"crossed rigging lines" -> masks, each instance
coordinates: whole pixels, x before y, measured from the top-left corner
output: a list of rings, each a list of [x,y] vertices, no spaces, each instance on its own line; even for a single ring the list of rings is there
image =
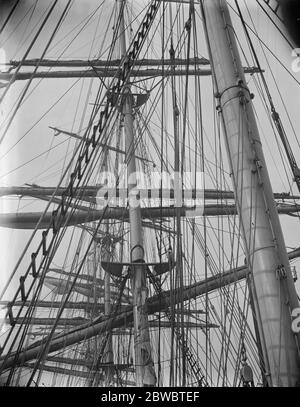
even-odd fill
[[[80,173],[80,170],[79,173]],[[46,243],[44,242],[44,243]],[[23,293],[24,294],[24,292]],[[76,167],[77,168],[77,167]],[[46,247],[46,246],[45,246]],[[47,248],[46,248],[47,249]],[[24,296],[23,297],[24,297]]]
[[[42,269],[42,275],[41,282],[45,276],[47,266],[50,262],[49,254],[52,258],[55,252],[53,247],[59,231],[64,224],[68,209],[69,208],[81,181],[95,152],[99,146],[101,138],[103,139],[104,132],[116,108],[111,98],[107,100],[104,109],[96,108],[96,113],[100,110],[100,116],[98,124],[94,125],[91,138],[86,131],[83,141],[79,144],[79,155],[76,163],[75,168],[71,174],[69,183],[62,195],[62,199],[58,206],[52,213],[51,225],[42,233],[42,240],[38,247],[36,252],[32,253],[32,261],[25,274],[20,280],[20,285],[11,303],[7,312],[12,327],[5,341],[4,348],[8,343],[14,327],[14,318],[12,314],[12,306],[20,293],[23,302],[26,302],[37,278]],[[148,32],[160,5],[160,1],[152,1],[144,18],[129,48],[125,61],[121,61],[120,66],[122,75],[111,82],[110,88],[119,98],[129,79],[132,68],[144,42]],[[30,272],[33,278],[29,290],[25,293],[25,282]],[[11,344],[8,352],[4,358],[4,363],[7,358],[15,343],[18,336],[21,332],[21,326]],[[52,240],[47,244],[47,237],[52,228]],[[41,288],[40,284],[30,304],[34,305],[34,298]],[[41,262],[37,268],[36,259],[41,254]],[[6,285],[1,295],[2,297],[8,285]],[[100,220],[95,232],[96,233],[102,220]],[[21,313],[22,308],[21,306],[18,315]],[[21,340],[19,344],[19,349],[22,342]],[[18,352],[14,357],[17,359]],[[91,120],[91,124],[96,115]],[[10,381],[11,372],[8,379]],[[33,379],[32,375],[29,382]],[[53,328],[52,335],[55,332]],[[92,244],[92,238],[90,244]],[[24,340],[23,332],[22,336]]]

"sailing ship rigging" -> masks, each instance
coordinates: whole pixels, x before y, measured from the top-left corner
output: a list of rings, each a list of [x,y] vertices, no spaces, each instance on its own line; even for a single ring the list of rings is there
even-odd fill
[[[277,33],[284,54],[298,46],[284,26],[285,16],[278,1],[172,0],[137,1],[123,0],[86,1],[86,7],[73,0],[53,0],[47,4],[32,0],[22,6],[18,0],[7,10],[0,29],[0,44],[9,56],[0,75],[2,112],[1,125],[1,159],[4,167],[0,195],[4,210],[0,215],[1,234],[11,230],[4,255],[1,293],[0,384],[8,386],[210,386],[300,386],[299,332],[292,331],[294,311],[299,309],[299,290],[295,265],[300,257],[300,248],[298,240],[300,185],[298,122],[297,110],[288,105],[268,58],[272,57],[289,87],[295,89],[295,100],[300,91],[297,74],[285,66],[267,41],[260,36],[252,10],[259,11],[257,21],[272,22],[270,30]],[[7,49],[15,35],[19,44],[15,52]],[[19,148],[23,153],[17,165],[12,160]]]

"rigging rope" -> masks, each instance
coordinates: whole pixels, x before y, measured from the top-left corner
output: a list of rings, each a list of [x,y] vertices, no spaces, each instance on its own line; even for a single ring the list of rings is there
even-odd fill
[[[2,26],[0,30],[0,35],[1,35],[6,26],[14,12],[16,8],[17,7],[20,0],[16,0],[15,4],[14,4],[9,13]]]

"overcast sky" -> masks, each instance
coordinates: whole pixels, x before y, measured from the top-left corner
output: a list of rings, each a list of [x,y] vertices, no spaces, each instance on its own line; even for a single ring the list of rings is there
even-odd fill
[[[74,79],[53,81],[34,81],[31,86],[28,98],[17,114],[1,148],[1,171],[0,186],[17,185],[36,182],[44,186],[54,186],[58,179],[58,174],[67,153],[71,152],[68,140],[60,144],[65,139],[53,138],[53,131],[47,126],[55,126],[71,131],[77,131],[80,121],[80,114],[73,120],[77,107],[77,103],[80,93],[85,97],[88,90],[82,90],[80,82],[68,91]],[[295,59],[292,55],[292,50],[273,25],[261,11],[255,0],[246,1],[259,36],[278,58],[279,62],[265,48],[263,53],[258,40],[253,37],[254,43],[268,82],[274,102],[281,116],[298,163],[300,166],[300,150],[287,116],[287,110],[298,136],[300,129],[300,87],[291,76],[292,74],[300,83],[300,72],[296,73],[292,71],[292,64]],[[105,31],[100,29],[93,43],[90,42],[100,18],[106,25],[109,14],[109,7],[94,18],[93,23],[80,33],[78,40],[67,47],[70,37],[64,38],[73,28],[75,32],[83,17],[95,10],[96,2],[92,0],[79,0],[74,2],[72,9],[45,57],[58,58],[61,54],[64,59],[75,58],[91,58],[96,56]],[[21,60],[29,41],[28,36],[32,28],[44,12],[47,2],[39,1],[33,16],[29,17],[35,0],[20,1],[22,6],[17,11],[2,36],[0,45],[5,51],[7,61],[11,59]],[[270,126],[261,110],[262,106],[257,97],[256,105],[257,113],[262,113],[259,126],[274,192],[285,192],[289,191],[279,153],[274,141]],[[0,286],[5,281],[31,232],[11,230],[0,228],[0,252],[2,264],[6,264],[6,270],[0,274]],[[287,247],[299,247],[299,220],[285,216],[281,218]],[[37,203],[26,206],[26,201],[7,199],[0,199],[0,211],[7,212],[40,210],[45,204]],[[20,82],[14,84],[1,109],[1,121],[14,105],[17,95],[25,84]],[[41,40],[28,57],[39,57],[50,31],[48,27],[41,35]],[[50,21],[49,26],[53,26],[65,4],[66,0],[60,0],[58,9]],[[240,42],[245,45],[245,40],[242,34],[241,25],[237,24],[236,28]],[[240,2],[247,22],[251,23],[243,2]],[[22,165],[39,154],[42,156],[25,166]],[[253,80],[249,78],[250,89],[256,93]],[[0,26],[5,14],[2,8],[0,12]],[[3,9],[14,2],[1,2]],[[139,11],[143,1],[134,3]],[[44,152],[57,145],[54,150],[45,155]],[[237,17],[232,13],[233,22],[237,23]],[[60,102],[55,101],[67,92]],[[23,13],[29,13],[22,22]],[[90,91],[95,95],[97,86]],[[283,31],[285,28],[276,20]],[[2,156],[12,149],[4,158]],[[203,55],[208,56],[204,49]],[[49,106],[54,107],[48,112]],[[229,1],[230,6],[235,1]],[[205,132],[209,133],[208,127]],[[46,169],[53,166],[50,170]]]

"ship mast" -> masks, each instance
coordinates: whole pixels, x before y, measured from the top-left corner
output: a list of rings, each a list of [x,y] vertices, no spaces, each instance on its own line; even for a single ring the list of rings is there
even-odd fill
[[[132,96],[130,85],[126,85],[121,99],[121,111],[124,118],[125,143],[126,147],[127,177],[129,204],[130,242],[130,277],[133,296],[134,339],[134,349],[136,373],[136,384],[139,387],[156,385],[156,377],[152,360],[148,316],[146,308],[147,291],[146,280],[146,267],[144,264],[144,252],[142,228],[142,221],[140,204],[136,200],[134,190],[137,186],[137,181],[135,177],[136,171],[135,146],[135,138],[133,120],[133,94]],[[120,37],[121,57],[126,58],[126,39],[125,34],[124,11],[125,0],[119,0],[120,20]]]
[[[291,311],[299,306],[278,215],[274,204],[273,195],[251,100],[252,96],[247,86],[240,59],[228,7],[225,0],[202,0],[201,5],[213,73],[214,89],[220,115],[222,120],[225,140],[231,171],[236,203],[241,226],[248,267],[251,271],[254,302],[266,370],[265,375],[269,386],[299,386],[300,373],[298,339],[291,329]]]
[[[110,329],[107,334],[106,341],[103,354],[103,362],[107,365],[104,370],[106,374],[105,381],[105,385],[110,386],[113,375],[113,353],[112,332]],[[111,305],[111,278],[109,272],[105,271],[104,278],[104,315],[108,317],[111,315],[112,308]],[[109,220],[104,220],[104,226],[106,235],[104,241],[101,253],[101,258],[105,261],[110,261],[112,252],[114,247],[109,235]],[[106,148],[105,154],[104,171],[107,171],[107,155],[108,150]]]

